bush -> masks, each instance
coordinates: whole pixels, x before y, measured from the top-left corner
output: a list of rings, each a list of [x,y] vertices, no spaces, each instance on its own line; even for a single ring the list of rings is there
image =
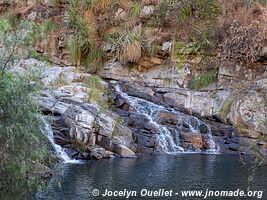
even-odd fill
[[[28,84],[28,80],[24,77],[15,77],[7,73],[0,76],[0,153],[1,157],[0,162],[0,178],[1,182],[0,189],[0,198],[4,199],[8,197],[10,199],[18,197],[16,196],[12,197],[11,195],[20,195],[20,199],[25,199],[29,198],[30,192],[38,188],[40,183],[40,179],[34,179],[28,175],[33,169],[33,163],[41,163],[46,164],[49,160],[49,156],[47,139],[41,130],[42,124],[38,116],[39,112],[37,107],[31,95],[34,91],[32,87]]]
[[[260,4],[255,1],[233,1],[235,2],[230,1],[229,4],[225,3],[223,7],[222,14],[219,19],[218,27],[216,28],[216,32],[218,43],[221,49],[221,54],[219,55],[221,63],[230,62],[234,64],[238,64],[242,65],[247,66],[251,64],[260,59],[262,55],[262,50],[267,44],[266,36],[267,32],[266,26],[267,20],[267,11],[266,7]]]
[[[240,64],[249,64],[259,60],[262,55],[262,51],[266,44],[266,40],[262,26],[258,21],[254,21],[250,24],[246,25],[241,25],[238,21],[234,21],[228,31],[225,40],[222,45],[222,49],[221,60],[228,60],[233,61]]]
[[[130,30],[127,28],[119,28],[115,31],[109,35],[107,37],[107,42],[112,45],[112,49],[114,49],[116,53],[116,55],[119,61],[124,64],[129,63],[133,63],[138,62],[142,55],[142,41],[141,43],[142,37],[142,33],[138,26],[132,30]]]
[[[103,96],[106,95],[107,95],[108,91],[103,86],[101,82],[102,82],[102,79],[100,77],[96,76],[91,76],[84,79],[83,84],[84,86],[90,89],[89,97],[89,101],[92,101],[97,102],[97,103],[100,107],[100,112],[104,111],[111,108],[111,104],[110,106],[109,103],[104,100]]]
[[[20,21],[15,24],[11,23],[9,19],[0,17],[0,46],[2,47],[0,57],[0,144],[0,199],[17,199],[19,193],[19,199],[29,199],[31,192],[39,187],[43,182],[39,178],[28,175],[33,171],[36,163],[45,164],[49,162],[48,141],[46,137],[41,131],[42,125],[38,116],[40,114],[32,96],[37,90],[38,83],[33,73],[23,76],[14,76],[7,71],[14,60],[19,59],[23,56],[27,55],[29,48],[33,45],[38,34],[35,24],[27,21]],[[35,86],[29,83],[35,81]]]
[[[219,12],[218,7],[215,0],[160,0],[160,1],[156,8],[155,13],[155,18],[157,22],[156,24],[160,26],[165,26],[169,27],[173,26],[178,27],[179,24],[188,20],[191,18],[195,18],[201,20],[213,20],[217,17]]]
[[[140,16],[142,9],[142,4],[139,2],[133,2],[135,3],[131,6],[130,11],[130,16],[136,18],[138,18]]]

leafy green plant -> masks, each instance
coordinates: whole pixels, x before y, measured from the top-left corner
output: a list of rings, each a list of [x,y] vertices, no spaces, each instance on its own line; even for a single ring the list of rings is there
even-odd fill
[[[12,24],[9,19],[10,18],[0,17],[0,44],[3,48],[1,53],[0,56],[0,73],[2,74],[7,70],[9,66],[15,58],[22,57],[28,57],[30,52],[30,48],[34,45],[40,33],[36,31],[36,24],[33,23],[28,21],[21,21],[17,24]],[[23,49],[23,51],[19,51],[19,49]]]
[[[8,195],[20,193],[22,199],[27,198],[31,191],[37,189],[39,186],[39,179],[30,179],[27,174],[32,170],[33,162],[46,164],[49,159],[48,145],[48,141],[42,133],[41,128],[43,126],[39,117],[39,110],[32,97],[32,94],[37,91],[37,90],[29,85],[28,78],[16,76],[16,77],[8,73],[4,73],[3,75],[0,75],[0,121],[1,119],[0,128],[0,150],[1,154],[0,167],[0,179],[5,178],[4,185],[6,192],[4,195]],[[1,192],[0,197],[4,199],[3,194]],[[13,198],[10,195],[9,198]]]
[[[210,84],[215,82],[217,78],[217,70],[210,70],[210,71],[204,74],[199,76],[200,77],[197,77],[190,81],[189,86],[189,88],[195,90],[199,90],[209,85]]]
[[[220,113],[224,113],[222,114],[227,115],[229,112],[231,108],[233,102],[231,101],[226,101],[223,105],[220,110]]]
[[[83,84],[87,87],[91,89],[102,90],[103,90],[102,84],[101,83],[102,79],[98,76],[92,76],[88,77],[83,80]]]

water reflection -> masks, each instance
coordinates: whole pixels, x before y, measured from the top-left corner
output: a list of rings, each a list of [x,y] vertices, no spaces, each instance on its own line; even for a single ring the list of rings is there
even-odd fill
[[[246,190],[246,173],[245,169],[240,162],[238,156],[226,155],[196,155],[160,156],[144,157],[137,159],[123,159],[107,160],[77,165],[69,164],[63,164],[56,167],[54,176],[46,190],[37,194],[37,199],[49,199],[62,200],[69,199],[73,200],[94,199],[91,193],[93,189],[97,188],[103,193],[105,189],[112,190],[118,190],[127,189],[139,191],[144,188],[151,189],[158,189],[163,188],[167,190],[172,189],[178,192],[182,190],[235,190],[237,189]],[[266,167],[261,167],[257,171],[252,189],[255,190],[267,190]],[[266,193],[265,196],[263,199],[267,199]],[[250,197],[246,200],[254,199]],[[234,200],[239,198],[230,198]]]

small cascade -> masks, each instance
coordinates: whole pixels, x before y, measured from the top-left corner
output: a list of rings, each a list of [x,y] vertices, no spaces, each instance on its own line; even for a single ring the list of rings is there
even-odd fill
[[[115,89],[116,91],[122,98],[127,100],[130,105],[136,112],[145,116],[149,121],[152,124],[157,128],[158,132],[157,136],[158,146],[158,151],[166,153],[171,154],[191,152],[196,152],[186,149],[181,146],[180,137],[180,130],[179,125],[176,129],[175,134],[169,130],[168,126],[158,122],[158,115],[163,112],[170,113],[177,118],[175,119],[179,122],[180,126],[186,126],[190,131],[190,132],[198,134],[202,133],[201,130],[204,126],[205,134],[202,134],[203,140],[204,138],[206,144],[205,153],[217,153],[218,151],[215,142],[214,142],[210,128],[203,122],[197,118],[193,116],[189,116],[177,111],[173,109],[169,109],[161,105],[158,105],[149,101],[139,98],[131,96],[121,91],[120,86],[116,84]]]
[[[42,120],[44,124],[44,129],[43,127],[42,131],[47,137],[54,149],[57,157],[63,162],[66,163],[79,163],[80,161],[72,159],[71,159],[61,146],[56,144],[54,140],[54,136],[52,128],[50,124],[43,118],[42,119]]]

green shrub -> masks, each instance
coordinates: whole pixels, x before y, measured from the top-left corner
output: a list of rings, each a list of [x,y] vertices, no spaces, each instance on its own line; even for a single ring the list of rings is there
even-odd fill
[[[0,162],[0,179],[5,181],[1,181],[0,192],[0,199],[10,198],[11,199],[16,197],[9,196],[13,194],[15,195],[20,194],[20,199],[27,199],[32,191],[37,189],[40,185],[40,179],[36,179],[27,175],[33,170],[33,163],[40,163],[47,164],[49,161],[48,143],[47,139],[41,130],[42,124],[39,118],[39,113],[38,108],[33,99],[32,94],[37,91],[28,83],[27,77],[15,77],[8,73],[5,73],[0,76],[0,150],[1,157]],[[4,189],[5,193],[1,191]]]
[[[23,76],[14,76],[7,71],[15,59],[19,59],[27,54],[28,50],[35,41],[38,32],[35,31],[36,26],[33,22],[21,21],[16,24],[12,24],[8,18],[0,18],[0,45],[5,49],[0,55],[0,141],[0,178],[1,182],[0,187],[0,199],[17,199],[19,194],[19,199],[30,199],[30,193],[44,183],[39,178],[28,175],[34,170],[34,163],[47,164],[50,160],[48,149],[48,141],[46,137],[41,131],[42,125],[41,121],[38,116],[40,115],[39,110],[32,96],[38,91],[38,79],[35,75],[35,72],[26,74]],[[19,49],[23,49],[22,56],[20,52]],[[35,82],[34,86],[31,81]]]
[[[204,74],[199,76],[200,77],[194,78],[194,79],[190,81],[189,86],[189,88],[195,90],[199,90],[207,86],[212,83],[214,83],[217,79],[217,70],[212,70]]]

